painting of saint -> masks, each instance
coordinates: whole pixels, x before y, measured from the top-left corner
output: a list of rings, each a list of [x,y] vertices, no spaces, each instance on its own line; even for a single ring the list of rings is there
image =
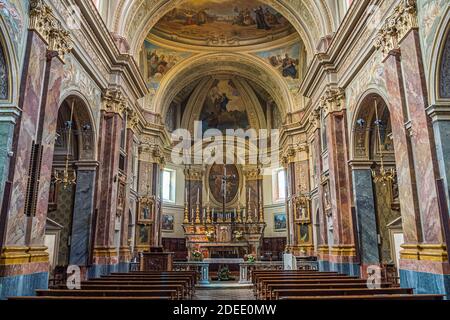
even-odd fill
[[[137,240],[137,244],[140,245],[149,244],[150,238],[150,225],[139,225],[138,227]]]
[[[210,192],[213,198],[217,203],[222,204],[225,190],[226,200],[226,204],[232,202],[236,197],[238,192],[239,186],[239,173],[237,167],[234,165],[226,165],[226,171],[223,164],[216,164],[211,167],[209,174],[209,186]]]
[[[300,51],[300,44],[294,44],[294,45],[284,48],[277,49],[266,52],[257,53],[258,55],[268,61],[272,67],[278,69],[283,77],[293,79],[299,79]]]
[[[163,214],[162,217],[162,230],[166,232],[173,232],[174,230],[174,217],[173,215]]]
[[[274,231],[276,232],[285,231],[287,228],[287,218],[285,213],[281,213],[283,214],[275,214],[274,217]]]
[[[146,40],[144,44],[145,54],[146,54],[145,73],[147,76],[147,84],[149,88],[157,89],[161,80],[165,74],[171,70],[174,66],[182,60],[186,58],[190,55],[189,53],[181,52],[160,47],[147,40]]]
[[[300,242],[303,244],[307,244],[310,243],[311,238],[310,235],[310,225],[306,224],[301,224],[299,227]]]
[[[257,0],[188,0],[178,7],[166,14],[164,18],[157,23],[151,32],[157,36],[170,40],[171,37],[176,36],[178,41],[194,44],[208,45],[212,46],[217,45],[231,45],[249,41],[255,44],[263,42],[263,39],[269,36],[275,40],[285,37],[295,32],[295,28],[279,12]],[[228,40],[224,42],[216,42],[211,40],[222,38]]]
[[[224,132],[228,129],[243,129],[245,130],[249,128],[249,121],[242,97],[232,80],[216,80],[216,81],[211,88],[207,97],[206,98],[200,117],[203,127],[203,133],[209,129],[217,129]]]

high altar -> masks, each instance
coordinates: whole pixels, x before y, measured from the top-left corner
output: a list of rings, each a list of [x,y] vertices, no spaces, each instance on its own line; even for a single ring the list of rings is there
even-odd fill
[[[198,171],[190,169],[186,169],[186,181],[184,221],[183,227],[187,241],[187,246],[191,261],[199,258],[194,256],[192,252],[201,252],[202,258],[210,260],[233,259],[242,261],[246,256],[251,255],[255,258],[259,258],[265,228],[262,189],[262,178],[257,169],[244,171],[241,167],[233,165],[213,165],[206,170]],[[202,197],[202,190],[206,190],[206,196]]]

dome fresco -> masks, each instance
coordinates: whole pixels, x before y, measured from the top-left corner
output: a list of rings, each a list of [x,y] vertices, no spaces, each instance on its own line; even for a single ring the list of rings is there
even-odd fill
[[[295,33],[295,29],[279,12],[257,0],[189,0],[183,4],[167,13],[155,26],[151,32],[156,36],[168,40],[191,45],[228,47],[256,45],[281,39]]]

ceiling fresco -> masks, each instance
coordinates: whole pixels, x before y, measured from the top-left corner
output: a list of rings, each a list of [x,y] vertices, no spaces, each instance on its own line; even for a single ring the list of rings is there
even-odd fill
[[[153,35],[167,40],[190,45],[230,47],[256,45],[284,38],[296,32],[294,28],[279,12],[257,0],[189,0],[180,6],[167,13],[155,26],[152,30]]]

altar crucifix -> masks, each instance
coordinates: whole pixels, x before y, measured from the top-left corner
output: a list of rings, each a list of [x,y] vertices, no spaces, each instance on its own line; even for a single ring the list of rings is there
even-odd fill
[[[227,194],[230,187],[231,189],[231,183],[235,181],[237,177],[236,176],[235,174],[227,174],[227,168],[225,164],[223,167],[223,174],[221,178],[221,192],[220,190],[222,197],[222,214],[225,214],[227,199]]]

